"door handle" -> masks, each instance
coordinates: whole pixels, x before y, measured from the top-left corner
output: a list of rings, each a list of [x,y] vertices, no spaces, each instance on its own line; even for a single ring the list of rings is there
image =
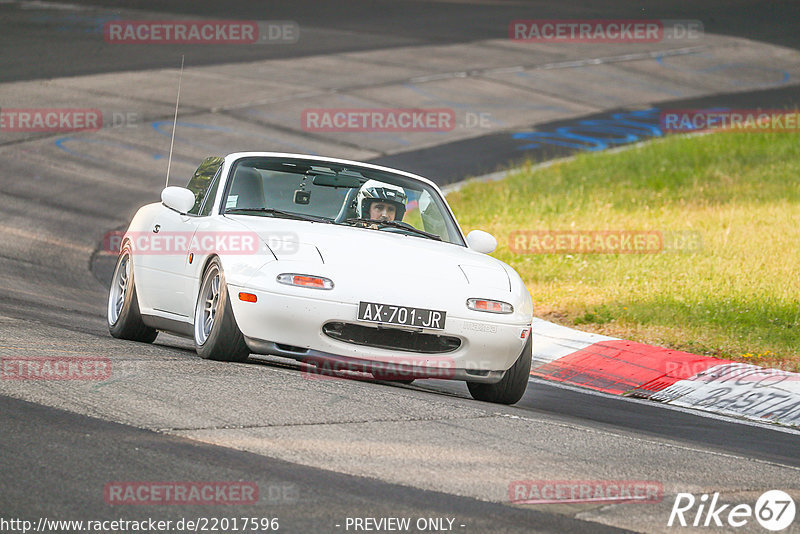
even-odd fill
[[[160,230],[160,225],[158,224],[156,224],[153,229],[153,233],[158,233]]]

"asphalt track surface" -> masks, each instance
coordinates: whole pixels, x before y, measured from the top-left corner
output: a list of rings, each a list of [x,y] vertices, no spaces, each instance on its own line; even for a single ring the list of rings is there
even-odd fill
[[[120,1],[76,0],[73,5],[133,9],[209,18],[271,20],[294,20],[309,33],[296,46],[236,48],[212,47],[190,54],[187,60],[194,64],[208,64],[259,59],[274,59],[326,53],[437,43],[457,43],[507,37],[508,21],[518,19],[605,19],[701,19],[706,32],[736,36],[796,48],[800,47],[800,37],[790,22],[800,16],[800,6],[792,0],[761,2],[750,0],[715,0],[692,2],[677,0],[625,2],[620,0],[586,1],[470,1],[459,3],[447,1],[349,0],[345,2],[318,2],[311,0],[291,2],[238,0],[223,2],[174,0],[167,3],[154,0],[130,0]],[[174,66],[183,51],[179,45],[159,48],[134,46],[122,51],[101,46],[91,37],[91,30],[98,22],[80,15],[68,14],[66,19],[57,13],[38,24],[6,24],[1,39],[5,52],[0,81],[19,80]],[[67,44],[61,40],[66,26],[77,26],[86,30],[83,37],[70,36]]]
[[[233,433],[262,423],[257,414],[258,381],[266,375],[290,396],[302,365],[260,358],[242,366],[226,367],[197,361],[185,342],[163,335],[153,347],[112,341],[105,330],[103,297],[107,266],[71,263],[84,249],[73,243],[52,243],[46,251],[27,242],[25,220],[8,204],[4,210],[12,216],[1,245],[3,293],[0,303],[0,342],[5,350],[20,344],[33,355],[48,355],[47,351],[106,354],[140,370],[148,364],[155,384],[164,371],[163,390],[178,389],[184,380],[198,389],[196,398],[182,396],[176,410],[192,414],[199,423],[184,429],[146,403],[158,390],[128,390],[113,409],[127,410],[128,416],[91,408],[92,418],[77,412],[82,392],[63,391],[63,410],[44,392],[41,404],[0,396],[0,515],[4,517],[75,519],[214,516],[278,516],[286,532],[343,532],[338,525],[347,517],[454,517],[462,532],[602,532],[616,530],[602,522],[644,531],[663,530],[670,505],[653,512],[583,508],[524,508],[463,495],[483,495],[464,481],[465,492],[428,490],[429,481],[452,473],[419,459],[419,472],[405,477],[392,472],[408,465],[386,457],[386,477],[378,476],[363,448],[336,448],[328,466],[281,459],[293,456],[268,450],[255,454],[235,436],[209,437],[216,429]],[[287,426],[314,431],[313,424],[334,426],[369,416],[379,402],[388,404],[385,433],[403,443],[405,430],[428,453],[443,442],[431,433],[452,427],[456,436],[471,435],[478,446],[538,460],[517,471],[518,478],[581,479],[581,466],[608,462],[604,472],[609,479],[633,478],[636,473],[708,471],[686,481],[685,491],[721,491],[732,487],[747,500],[767,489],[797,490],[798,433],[665,408],[649,403],[595,394],[533,380],[523,400],[511,409],[472,402],[463,385],[422,380],[409,387],[373,382],[338,384],[347,414],[339,420],[325,412],[331,403],[330,385],[303,381]],[[708,31],[799,48],[800,39],[787,20],[797,20],[796,2],[709,2],[687,8],[685,2],[644,2],[632,7],[623,2],[502,3],[399,2],[239,3],[173,2],[168,12],[208,17],[295,20],[313,37],[292,48],[256,47],[242,51],[221,47],[193,53],[193,62],[210,64],[436,43],[454,43],[504,36],[496,30],[516,18],[597,18],[637,16],[702,19]],[[32,28],[4,20],[2,82],[174,66],[179,49],[169,47],[107,52],[92,40],[58,28],[87,22],[55,12]],[[251,480],[262,489],[290,487],[292,496],[247,507],[111,507],[102,500],[102,486],[112,480]],[[58,169],[6,169],[32,180],[27,194],[7,190],[5,202],[40,205],[39,215],[77,235],[108,219],[108,210],[131,211],[124,199],[108,199],[103,190],[59,188],[53,197],[47,181],[60,178]],[[378,158],[381,162],[439,176],[444,184],[521,159],[506,138],[488,136]],[[779,106],[798,102],[796,87],[682,100],[674,104],[742,106],[767,100]],[[480,426],[498,420],[524,420],[540,440],[527,443],[516,431]],[[420,419],[442,417],[438,429],[415,429],[396,413],[428,410]],[[159,2],[73,2],[77,4],[115,6],[158,12],[165,8]],[[287,448],[304,440],[304,434],[285,434],[275,446]],[[241,381],[241,391],[212,390],[225,380]],[[264,440],[285,430],[269,419]],[[526,158],[544,159],[569,152],[551,149]],[[681,491],[676,482],[663,476],[669,492]],[[315,409],[332,420],[320,423],[312,417]],[[279,403],[262,407],[266,411],[293,408]],[[59,208],[70,216],[50,216],[47,208]],[[217,417],[221,413],[233,421],[226,427]],[[11,287],[10,280],[25,280],[28,284]],[[458,158],[459,166],[441,164]],[[512,480],[504,470],[502,484]],[[588,440],[584,449],[573,441]],[[203,399],[205,391],[220,395]],[[364,465],[363,472],[347,463]],[[28,250],[24,261],[17,252]]]
[[[544,532],[553,531],[619,532],[619,529],[584,522],[555,514],[517,508],[434,492],[417,490],[360,477],[353,477],[172,437],[11,399],[4,399],[0,421],[4,430],[3,517],[95,518],[113,517],[104,501],[88,498],[87,488],[103,486],[126,471],[142,480],[184,480],[189,475],[200,480],[244,480],[256,482],[262,490],[262,504],[236,507],[236,517],[280,517],[280,530],[291,532],[336,532],[336,525],[359,513],[375,517],[457,517],[459,522],[470,525],[468,532]],[[132,521],[152,518],[177,521],[183,518],[206,517],[230,517],[230,509],[210,510],[208,506],[181,507],[159,506],[142,508],[124,516]],[[92,469],[76,469],[76,451],[85,459],[91,459]],[[134,470],[125,468],[132,460],[138,464]],[[267,488],[276,488],[271,497]]]

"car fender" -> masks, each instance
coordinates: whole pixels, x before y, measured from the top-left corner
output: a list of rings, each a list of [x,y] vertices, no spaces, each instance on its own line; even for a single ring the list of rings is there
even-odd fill
[[[152,231],[153,223],[157,216],[163,209],[167,209],[161,202],[156,202],[140,207],[133,217],[120,242],[120,250],[128,243],[135,241],[137,235],[144,235],[148,232]],[[152,312],[152,306],[149,302],[147,296],[147,291],[137,290],[137,299],[141,313],[148,314]],[[143,280],[141,262],[137,260],[137,254],[136,247],[132,246],[134,280]]]

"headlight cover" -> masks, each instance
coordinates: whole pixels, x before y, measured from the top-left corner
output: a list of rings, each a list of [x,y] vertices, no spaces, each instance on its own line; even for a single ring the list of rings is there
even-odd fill
[[[329,290],[333,289],[334,285],[333,281],[327,278],[314,275],[291,273],[282,273],[277,276],[277,281],[282,284],[315,289]]]
[[[479,298],[469,298],[466,304],[469,309],[477,311],[500,314],[508,314],[513,313],[514,309],[511,304],[501,301]]]

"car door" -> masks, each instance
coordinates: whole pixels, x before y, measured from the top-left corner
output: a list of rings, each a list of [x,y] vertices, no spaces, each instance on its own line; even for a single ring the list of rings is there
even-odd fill
[[[137,261],[145,270],[149,271],[149,291],[148,300],[155,311],[178,316],[171,318],[191,323],[196,298],[192,282],[189,276],[189,260],[191,244],[199,226],[206,219],[214,200],[223,158],[217,157],[208,157],[198,168],[187,186],[195,195],[196,203],[185,215],[163,205],[152,221],[148,241],[150,251],[140,251],[137,255]]]

